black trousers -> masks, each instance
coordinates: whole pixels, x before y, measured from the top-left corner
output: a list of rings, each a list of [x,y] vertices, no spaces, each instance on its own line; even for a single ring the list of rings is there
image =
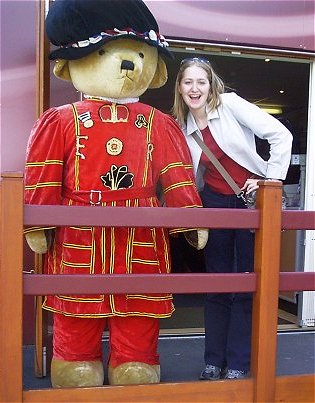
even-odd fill
[[[227,366],[229,369],[250,370],[251,334],[252,310],[252,293],[211,293],[206,296],[204,313],[205,317],[205,363],[221,367]],[[253,271],[254,251],[254,235],[250,230],[236,229],[210,229],[208,242],[205,248],[206,271],[210,273],[230,273],[235,272],[240,273]],[[205,208],[246,208],[242,200],[233,195],[225,195],[214,193],[207,185],[201,195]]]

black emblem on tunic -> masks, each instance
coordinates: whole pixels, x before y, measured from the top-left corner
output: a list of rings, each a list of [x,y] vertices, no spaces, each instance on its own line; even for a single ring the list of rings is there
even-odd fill
[[[105,187],[106,187],[112,190],[125,189],[130,188],[133,186],[133,182],[134,174],[129,172],[128,173],[128,168],[126,165],[118,167],[116,165],[112,165],[109,171],[105,174],[100,177]]]
[[[135,126],[140,129],[140,128],[144,127],[147,128],[149,124],[150,123],[146,120],[144,115],[142,114],[138,114],[137,116],[137,120],[135,122]]]

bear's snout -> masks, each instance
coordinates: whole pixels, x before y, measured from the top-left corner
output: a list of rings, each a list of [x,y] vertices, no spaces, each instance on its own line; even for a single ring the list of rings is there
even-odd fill
[[[133,71],[135,66],[133,62],[129,60],[122,60],[121,65],[121,70],[129,70]]]

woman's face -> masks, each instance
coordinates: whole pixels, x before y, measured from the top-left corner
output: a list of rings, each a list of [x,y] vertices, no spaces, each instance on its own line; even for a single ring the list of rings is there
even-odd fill
[[[183,76],[179,84],[179,91],[182,96],[183,100],[188,107],[190,111],[194,112],[203,109],[204,111],[206,105],[208,96],[210,89],[210,83],[206,71],[202,68],[195,65],[186,68],[183,74]]]

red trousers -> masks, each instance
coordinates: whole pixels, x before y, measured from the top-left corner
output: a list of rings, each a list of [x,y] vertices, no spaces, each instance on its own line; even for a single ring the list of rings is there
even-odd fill
[[[54,314],[53,349],[53,358],[68,361],[97,361],[102,360],[102,334],[104,330],[108,328],[109,332],[109,349],[110,353],[108,361],[113,368],[125,362],[142,362],[151,365],[159,365],[159,356],[157,352],[159,331],[159,319],[154,318],[133,316],[123,317],[93,318],[82,318],[70,317],[59,314]]]

